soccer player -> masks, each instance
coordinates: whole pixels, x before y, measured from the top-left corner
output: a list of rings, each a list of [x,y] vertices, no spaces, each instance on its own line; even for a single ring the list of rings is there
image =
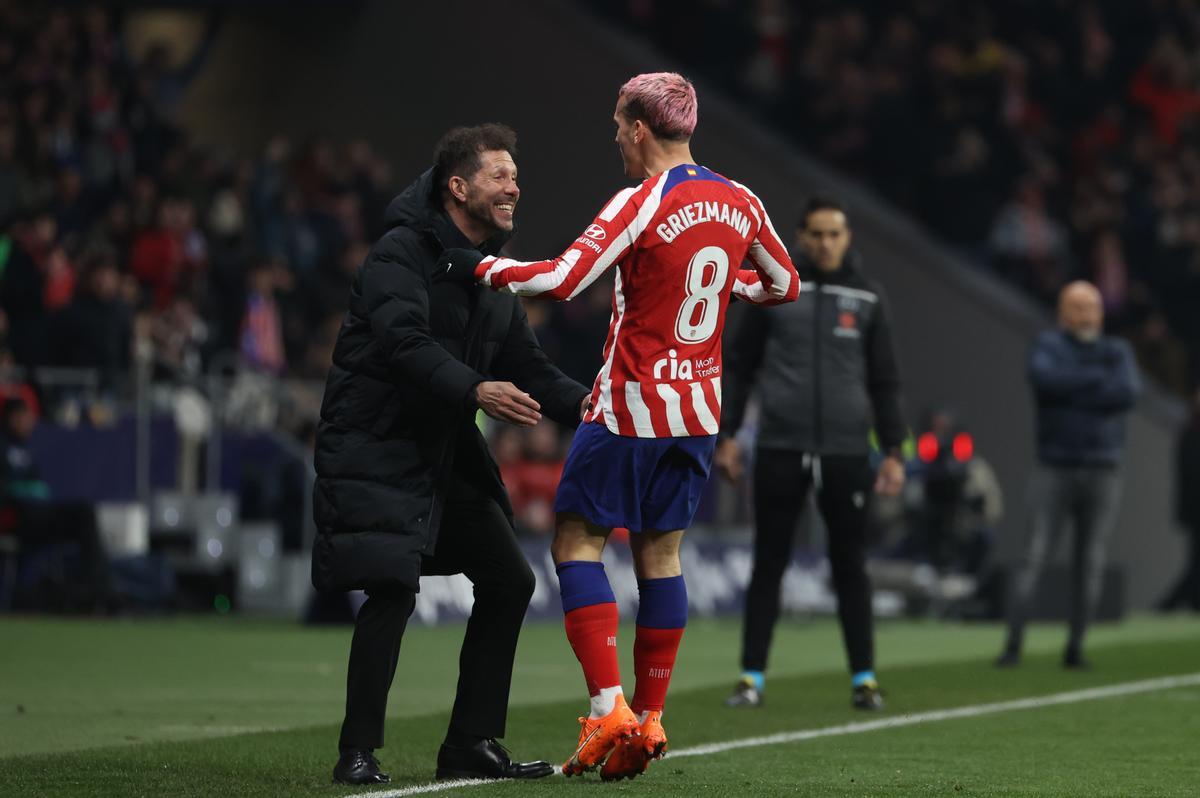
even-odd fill
[[[590,715],[582,719],[578,748],[562,768],[568,777],[605,763],[600,775],[606,780],[637,776],[667,748],[661,720],[665,696],[687,616],[687,597],[679,559],[682,532],[690,524],[710,471],[720,414],[721,335],[730,293],[760,305],[790,302],[798,296],[799,278],[759,199],[745,187],[695,163],[688,144],[698,117],[694,87],[678,73],[636,75],[620,89],[615,112],[616,138],[627,176],[644,182],[618,192],[560,257],[535,263],[488,256],[477,263],[475,277],[495,290],[569,301],[616,264],[611,325],[586,415],[572,443],[556,498],[557,526],[552,548],[561,591],[567,637],[582,667],[591,698]],[[613,527],[629,528],[640,597],[634,648],[636,687],[631,704],[624,700],[617,660],[618,611],[600,556]],[[740,268],[747,258],[753,269]]]

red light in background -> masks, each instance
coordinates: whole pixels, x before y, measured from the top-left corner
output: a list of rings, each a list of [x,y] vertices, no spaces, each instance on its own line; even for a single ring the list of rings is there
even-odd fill
[[[959,433],[954,437],[952,445],[952,450],[954,458],[960,462],[965,462],[969,460],[973,457],[974,447],[973,439],[968,433]]]
[[[920,460],[927,463],[932,462],[937,458],[939,450],[939,446],[937,438],[933,433],[926,432],[919,437],[917,443],[917,453]]]

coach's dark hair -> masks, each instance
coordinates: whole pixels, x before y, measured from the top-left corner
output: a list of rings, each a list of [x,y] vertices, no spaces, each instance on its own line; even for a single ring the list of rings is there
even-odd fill
[[[448,179],[454,176],[469,178],[478,172],[481,167],[480,154],[487,151],[507,151],[515,160],[517,153],[515,131],[506,125],[491,123],[471,127],[456,127],[448,131],[439,141],[434,152],[435,165],[433,177],[443,199],[449,194]]]
[[[821,211],[838,211],[848,216],[844,203],[833,197],[825,195],[818,195],[810,198],[804,206],[798,222],[799,229],[805,229],[812,214]]]

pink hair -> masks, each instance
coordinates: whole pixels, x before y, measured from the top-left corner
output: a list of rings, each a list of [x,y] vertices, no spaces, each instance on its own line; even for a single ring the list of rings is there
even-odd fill
[[[675,140],[685,140],[690,138],[697,123],[697,99],[695,90],[691,82],[678,73],[666,72],[640,74],[632,78],[621,87],[619,95],[626,98],[625,114],[630,120],[642,119],[658,137]]]

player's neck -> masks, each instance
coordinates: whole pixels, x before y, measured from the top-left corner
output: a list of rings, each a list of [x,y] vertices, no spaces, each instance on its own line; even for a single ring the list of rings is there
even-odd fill
[[[691,154],[689,143],[683,143],[657,146],[651,151],[646,153],[644,161],[645,171],[645,176],[649,178],[680,165],[687,164],[696,164]]]

